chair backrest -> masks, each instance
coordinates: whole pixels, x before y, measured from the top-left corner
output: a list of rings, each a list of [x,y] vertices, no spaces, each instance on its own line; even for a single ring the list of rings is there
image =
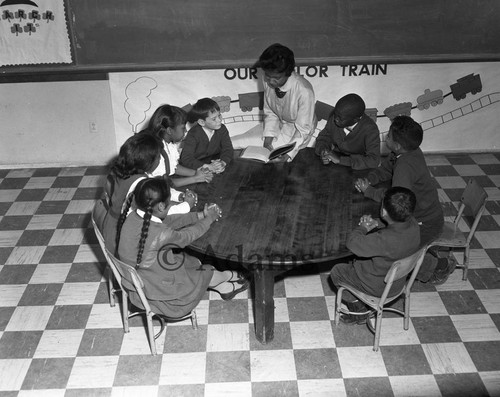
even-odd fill
[[[427,246],[424,246],[410,256],[401,259],[394,262],[388,272],[384,280],[386,283],[386,287],[380,301],[385,301],[390,291],[393,282],[407,276],[410,272],[411,275],[406,284],[405,288],[408,292],[411,288],[422,263],[425,254],[427,250]]]
[[[474,218],[472,225],[470,225],[470,230],[467,239],[467,243],[469,243],[473,236],[483,213],[485,209],[486,201],[488,197],[486,192],[474,179],[470,179],[467,184],[467,185],[462,194],[460,207],[454,222],[457,227],[464,214],[466,208],[470,209],[471,214]]]
[[[144,292],[144,285],[143,281],[139,275],[134,267],[118,259],[113,255],[106,249],[109,258],[115,268],[121,276],[121,283],[122,287],[129,291],[135,291],[139,296],[144,307],[147,311],[151,311],[150,307]]]
[[[122,278],[116,267],[114,265],[109,256],[109,252],[105,246],[105,241],[103,236],[97,225],[95,220],[93,216],[92,217],[92,222],[94,230],[96,236],[102,251],[104,255],[106,260],[112,271],[115,278],[120,286],[121,288],[122,284]]]
[[[485,204],[485,202],[488,196],[485,190],[478,184],[476,180],[470,179],[463,193],[461,198],[461,202],[471,209],[472,215],[476,217],[481,209]]]

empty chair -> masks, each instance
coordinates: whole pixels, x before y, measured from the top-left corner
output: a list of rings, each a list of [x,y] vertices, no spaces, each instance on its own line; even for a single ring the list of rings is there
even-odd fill
[[[410,310],[410,292],[416,276],[420,268],[427,246],[424,246],[416,252],[408,257],[395,261],[392,265],[384,279],[386,286],[381,297],[378,297],[367,294],[344,282],[340,282],[336,300],[335,324],[338,325],[341,313],[350,314],[366,314],[369,312],[359,313],[353,313],[341,307],[342,295],[343,291],[347,290],[368,306],[375,310],[375,328],[371,324],[370,319],[366,320],[371,331],[375,333],[373,350],[378,351],[380,336],[383,310],[398,313],[404,317],[404,329],[408,330],[409,326]],[[394,281],[407,277],[410,272],[411,274],[402,289],[394,295],[388,296]],[[402,295],[404,299],[404,311],[391,307],[386,307],[386,305],[396,300]]]
[[[442,233],[439,237],[429,244],[429,246],[447,247],[451,249],[448,255],[452,255],[452,250],[457,248],[464,249],[464,253],[463,264],[459,265],[463,270],[463,280],[467,280],[469,260],[470,243],[473,237],[485,208],[486,202],[488,196],[484,189],[473,179],[470,179],[462,195],[458,212],[453,222],[445,222]],[[459,226],[460,220],[464,218],[464,214],[469,215],[469,211],[473,219],[470,230],[467,234],[460,231]]]
[[[157,351],[155,341],[162,333],[165,327],[165,321],[179,321],[190,318],[194,329],[198,329],[197,319],[195,310],[180,318],[172,318],[161,315],[152,311],[144,291],[144,283],[134,267],[119,260],[106,249],[106,256],[110,261],[110,265],[119,273],[123,294],[126,298],[122,308],[122,314],[125,332],[129,331],[128,320],[129,318],[138,314],[144,314],[146,317],[146,324],[149,342],[152,355],[156,355]],[[132,291],[137,293],[140,299],[142,306],[140,312],[130,313],[128,305],[128,295],[127,291]],[[152,319],[156,316],[160,323],[161,329],[155,336]]]

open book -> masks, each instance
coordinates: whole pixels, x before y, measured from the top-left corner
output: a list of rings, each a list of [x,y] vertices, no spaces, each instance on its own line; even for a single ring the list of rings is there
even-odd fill
[[[249,146],[241,152],[240,158],[261,161],[266,163],[274,159],[291,151],[295,146],[297,142],[293,142],[279,147],[271,151],[266,148],[262,146]]]

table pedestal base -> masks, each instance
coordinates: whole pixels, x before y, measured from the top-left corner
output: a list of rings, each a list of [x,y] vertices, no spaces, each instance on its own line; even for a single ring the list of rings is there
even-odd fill
[[[258,269],[253,272],[255,287],[254,317],[255,325],[256,339],[263,344],[265,344],[272,341],[274,337],[274,279],[278,272],[264,269]]]

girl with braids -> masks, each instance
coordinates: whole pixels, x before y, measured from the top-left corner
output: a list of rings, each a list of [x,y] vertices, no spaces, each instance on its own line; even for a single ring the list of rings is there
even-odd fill
[[[127,216],[127,207],[123,212],[118,225],[119,238],[117,251],[120,259],[126,263],[135,266],[144,283],[146,296],[154,311],[169,317],[180,317],[188,313],[198,305],[207,288],[217,291],[224,300],[229,300],[239,293],[247,289],[250,283],[234,271],[217,271],[212,266],[204,265],[197,259],[180,250],[205,233],[213,222],[221,216],[220,208],[214,204],[205,206],[204,211],[174,216],[182,220],[175,225],[176,229],[170,224],[171,215],[167,217],[170,193],[170,187],[164,178],[149,178],[139,182],[134,192],[135,210]],[[137,295],[130,293],[131,302],[140,307],[140,301]]]
[[[156,169],[153,171],[152,176],[169,176],[176,175],[171,180],[171,184],[176,188],[192,184],[210,182],[214,175],[205,167],[201,167],[195,170],[183,166],[179,164],[179,155],[178,145],[183,139],[186,133],[186,127],[187,115],[185,111],[178,107],[166,104],[157,108],[153,114],[149,122],[148,129],[163,141],[162,160]],[[173,189],[171,191],[171,201],[189,203],[189,205],[183,204],[171,207],[169,214],[178,213],[185,213],[190,211],[191,207],[196,204],[197,200],[196,194],[188,189],[184,192]]]
[[[161,143],[157,137],[147,132],[143,131],[132,136],[123,144],[107,178],[107,182],[104,190],[107,197],[107,203],[108,209],[103,221],[102,230],[106,245],[110,252],[115,253],[115,246],[117,223],[127,196],[132,192],[139,180],[147,177],[149,172],[156,168],[160,160]]]

